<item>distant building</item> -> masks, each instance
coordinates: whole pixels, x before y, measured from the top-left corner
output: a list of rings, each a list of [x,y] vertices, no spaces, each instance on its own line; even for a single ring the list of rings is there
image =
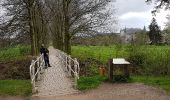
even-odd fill
[[[143,30],[139,28],[125,28],[120,30],[120,35],[122,39],[122,42],[125,43],[129,43],[135,39],[135,34],[139,32],[142,32]]]

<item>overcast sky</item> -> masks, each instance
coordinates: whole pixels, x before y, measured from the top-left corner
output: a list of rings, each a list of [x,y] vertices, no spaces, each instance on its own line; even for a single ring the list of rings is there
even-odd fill
[[[151,12],[153,10],[154,6],[154,4],[151,4],[149,5],[145,3],[145,0],[117,0],[115,4],[117,10],[116,12],[119,19],[118,21],[119,23],[120,28],[128,27],[129,28],[133,27],[134,28],[143,28],[145,25],[147,28],[150,23],[152,18],[153,18]],[[167,11],[161,10],[160,13],[157,13],[156,18],[159,25],[159,27],[160,25],[162,30],[165,26],[166,19],[166,15],[167,15],[169,11]]]
[[[118,30],[126,27],[129,28],[143,28],[144,26],[148,27],[149,23],[150,25],[151,20],[153,17],[151,13],[152,9],[153,11],[154,5],[155,4],[151,4],[149,5],[145,3],[145,0],[116,0],[115,5],[116,10],[116,14],[118,17],[118,25],[119,29]],[[169,11],[170,14],[170,10],[168,11],[167,11],[161,10],[159,14],[158,12],[156,18],[159,25],[159,27],[160,25],[162,30],[165,26],[166,19],[166,15],[167,15]],[[1,16],[4,12],[0,6],[0,14]]]

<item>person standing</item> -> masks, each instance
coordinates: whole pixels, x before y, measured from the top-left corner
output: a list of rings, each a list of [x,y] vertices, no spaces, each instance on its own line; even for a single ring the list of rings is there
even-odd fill
[[[51,67],[51,66],[49,62],[49,50],[43,46],[45,45],[43,44],[42,44],[40,49],[40,53],[43,54],[45,63],[45,68],[50,67]]]

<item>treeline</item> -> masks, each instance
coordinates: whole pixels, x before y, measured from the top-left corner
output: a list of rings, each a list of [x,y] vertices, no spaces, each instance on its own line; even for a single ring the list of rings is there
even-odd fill
[[[78,45],[93,46],[107,46],[115,44],[117,44],[121,43],[121,39],[120,34],[116,33],[108,33],[104,34],[98,34],[90,36],[77,36],[73,37],[72,42],[73,45]]]
[[[36,55],[39,53],[38,51],[42,43],[46,45],[50,44],[48,43],[53,43],[53,46],[58,49],[62,50],[68,53],[71,53],[71,40],[74,35],[79,33],[80,34],[87,34],[92,33],[90,34],[96,33],[99,29],[100,27],[100,31],[107,31],[109,23],[115,23],[115,19],[113,18],[113,14],[112,14],[114,9],[111,10],[106,7],[107,6],[112,3],[112,0],[49,0],[4,0],[1,2],[1,6],[5,9],[5,13],[4,15],[0,17],[0,30],[1,38],[6,39],[19,38],[15,41],[20,41],[20,44],[21,43],[28,40],[28,41],[31,45],[31,47],[32,55]]]

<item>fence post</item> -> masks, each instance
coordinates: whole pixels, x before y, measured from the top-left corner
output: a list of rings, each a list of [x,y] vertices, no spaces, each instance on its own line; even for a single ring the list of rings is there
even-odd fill
[[[69,72],[70,77],[71,75],[71,56],[69,55],[68,59],[68,63],[69,71],[68,69]]]
[[[32,72],[32,68],[33,66],[34,60],[31,61],[30,70],[30,77],[32,81],[33,76]]]
[[[34,93],[36,91],[35,88],[35,79],[34,76],[35,78],[34,74],[35,76],[35,64],[33,64],[32,69],[32,74],[33,76],[31,80],[32,82],[33,89],[32,92]],[[36,61],[32,60],[33,63]],[[33,78],[34,78],[34,80],[32,80]]]
[[[67,67],[68,65],[67,61],[68,62],[67,58],[68,59],[66,55],[65,57],[65,61],[66,59],[65,64],[65,71],[69,72],[68,71]]]
[[[44,71],[45,62],[44,61],[44,57],[42,53],[40,60],[41,73],[45,72]]]
[[[74,58],[74,71],[75,83],[75,88],[77,88],[77,81],[79,77],[78,73],[78,69],[77,60],[78,59]]]
[[[41,68],[40,63],[40,59],[38,59],[37,64],[37,73],[38,71],[37,75],[37,79],[39,82],[40,78],[40,74]]]

